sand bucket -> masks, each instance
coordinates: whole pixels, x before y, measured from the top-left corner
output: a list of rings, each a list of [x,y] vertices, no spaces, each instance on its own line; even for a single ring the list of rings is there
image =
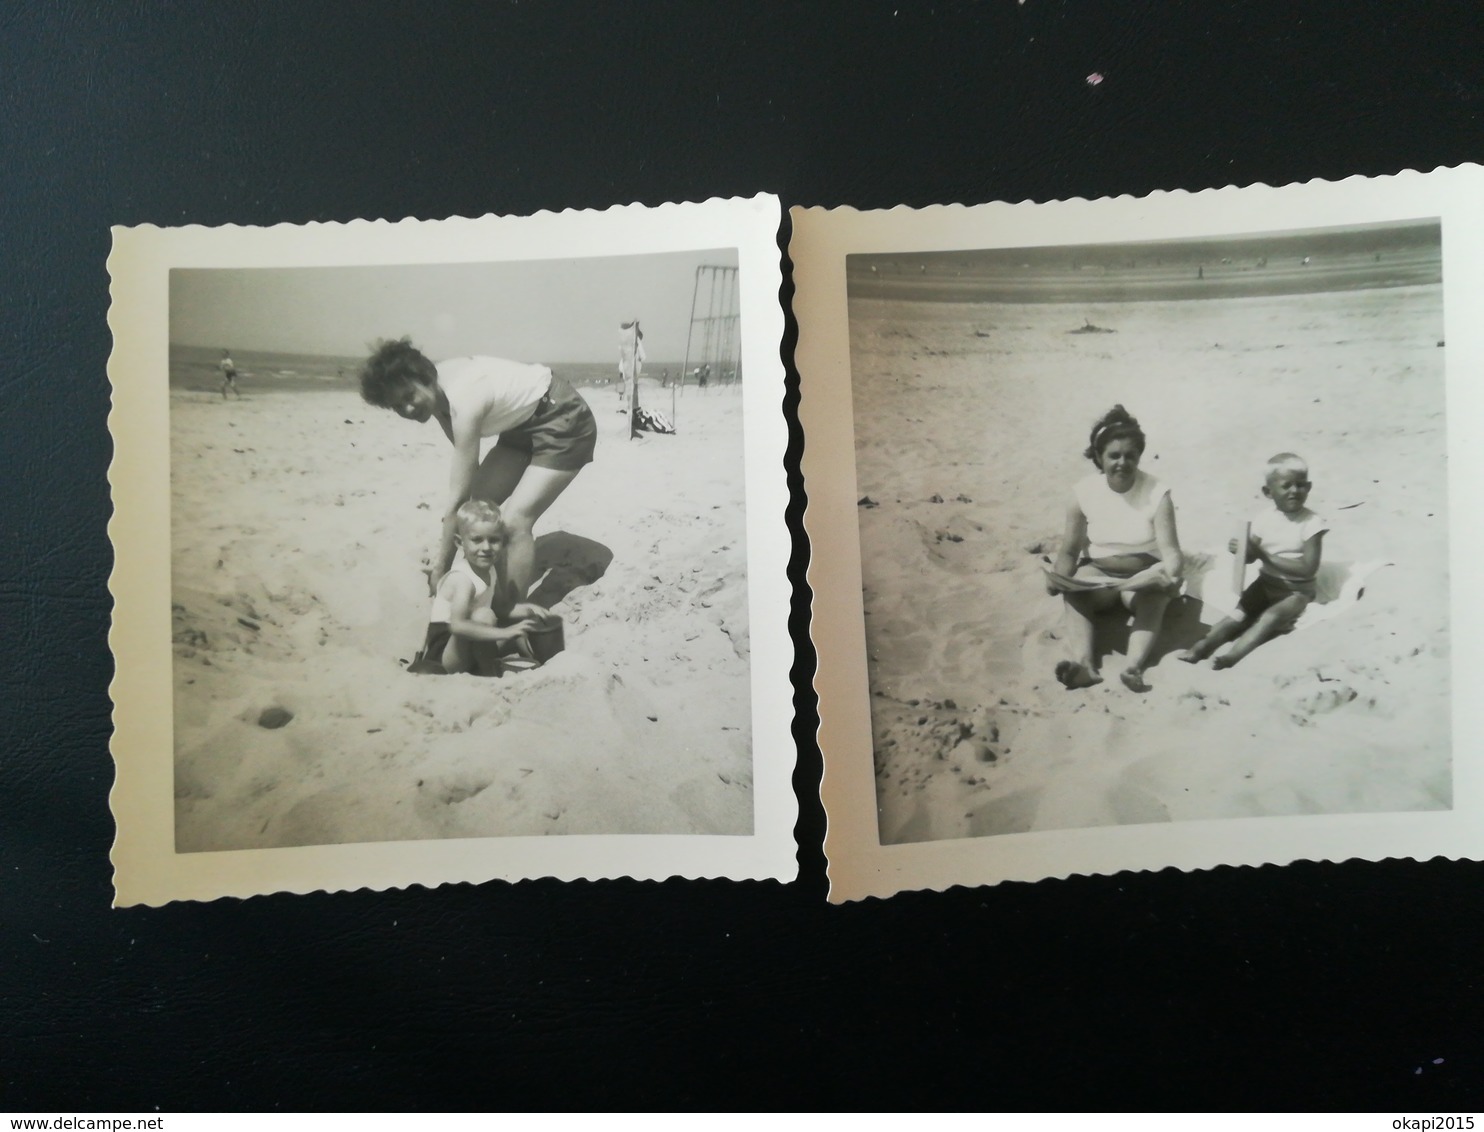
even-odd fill
[[[517,670],[539,667],[564,650],[564,629],[561,617],[555,614],[549,614],[544,625],[530,631],[520,640],[519,653],[503,658],[507,667]]]
[[[532,658],[537,665],[543,664],[564,650],[564,628],[561,618],[553,615],[550,624],[527,634]]]

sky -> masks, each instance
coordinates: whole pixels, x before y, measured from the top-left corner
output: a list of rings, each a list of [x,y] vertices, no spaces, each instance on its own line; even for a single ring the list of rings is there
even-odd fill
[[[1218,262],[1224,257],[1251,260],[1267,255],[1275,260],[1284,255],[1300,261],[1305,255],[1322,256],[1425,249],[1441,252],[1441,222],[1435,218],[1356,225],[1149,241],[1026,247],[1005,247],[904,253],[856,254],[849,256],[852,270],[868,270],[872,263],[914,257],[924,263],[986,266],[1066,266],[1073,263],[1124,266],[1158,259],[1168,264]]]
[[[434,359],[476,354],[545,363],[616,361],[619,323],[638,318],[643,331],[646,356],[659,361],[684,357],[699,264],[737,265],[736,250],[731,248],[621,257],[475,264],[239,269],[175,269],[170,272],[170,343],[248,351],[360,356],[378,339],[406,336]],[[724,298],[722,273],[701,273],[696,315],[704,315],[714,288],[718,314]]]

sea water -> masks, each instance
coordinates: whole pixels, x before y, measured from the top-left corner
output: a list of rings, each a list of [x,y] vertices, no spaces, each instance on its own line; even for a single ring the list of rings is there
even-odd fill
[[[237,371],[237,389],[249,395],[255,392],[343,391],[359,396],[357,374],[366,357],[286,353],[234,348],[230,355]],[[220,370],[221,348],[171,344],[169,384],[172,390],[220,393],[222,378]],[[617,360],[610,362],[548,362],[553,374],[568,381],[573,387],[591,389],[618,384]],[[643,375],[646,385],[657,383],[667,369],[672,376],[679,373],[682,362],[646,362]]]

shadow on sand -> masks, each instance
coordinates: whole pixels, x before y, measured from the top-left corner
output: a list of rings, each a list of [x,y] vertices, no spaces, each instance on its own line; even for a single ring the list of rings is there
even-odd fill
[[[1204,605],[1198,598],[1182,596],[1170,603],[1167,608],[1149,660],[1149,667],[1154,666],[1165,656],[1191,647],[1205,635],[1208,627],[1202,620]],[[1110,654],[1126,655],[1132,618],[1124,610],[1121,615],[1111,611],[1097,618],[1096,657],[1100,667]]]
[[[563,530],[540,535],[535,542],[535,569],[540,581],[528,597],[529,601],[546,608],[551,608],[579,586],[590,585],[604,575],[614,556],[612,550],[596,541]]]

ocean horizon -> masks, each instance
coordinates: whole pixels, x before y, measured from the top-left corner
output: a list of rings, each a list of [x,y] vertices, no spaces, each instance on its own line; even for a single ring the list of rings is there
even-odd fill
[[[976,249],[848,255],[847,286],[849,297],[934,302],[1005,303],[1076,303],[1195,300],[1306,294],[1437,284],[1442,280],[1441,228],[1436,221],[1396,226],[1315,231],[1240,238],[1050,247]]]
[[[238,386],[245,391],[303,392],[310,391],[344,391],[359,396],[357,373],[366,355],[347,356],[295,353],[231,348],[231,356],[238,373]],[[172,343],[169,348],[169,386],[172,390],[220,393],[221,381],[218,365],[223,347],[205,347]],[[612,384],[618,378],[617,358],[610,362],[544,362],[554,374],[579,388],[594,388]],[[646,361],[643,374],[646,383],[659,382],[667,369],[672,376],[680,371],[683,361]]]

